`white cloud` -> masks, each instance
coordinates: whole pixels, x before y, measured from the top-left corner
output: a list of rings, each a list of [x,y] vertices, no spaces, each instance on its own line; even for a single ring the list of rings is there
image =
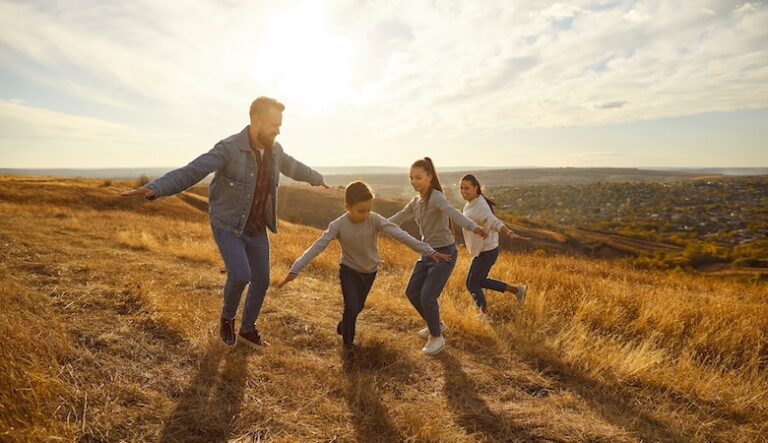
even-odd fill
[[[625,101],[616,100],[612,101],[609,101],[597,103],[593,106],[597,109],[611,109],[620,108],[624,106],[627,102]]]
[[[133,138],[138,135],[131,127],[95,118],[73,115],[27,105],[16,101],[0,100],[0,140],[13,142],[26,141],[49,143],[112,144],[119,141],[123,143],[128,137]]]
[[[752,13],[756,12],[760,5],[761,4],[757,3],[746,2],[737,6],[734,10],[735,15],[736,14],[745,14]]]
[[[497,1],[478,2],[380,1],[363,3],[347,0],[311,3],[328,34],[313,40],[311,63],[294,63],[289,56],[276,58],[301,69],[272,65],[274,57],[264,58],[272,18],[306,7],[307,2],[291,1],[262,4],[202,0],[187,8],[171,1],[107,2],[76,0],[33,3],[0,2],[0,59],[8,71],[61,94],[55,107],[40,98],[6,92],[3,119],[11,118],[9,99],[23,99],[38,109],[48,108],[80,115],[62,126],[44,126],[53,137],[87,124],[85,115],[98,119],[104,132],[131,129],[138,133],[153,133],[168,141],[182,132],[186,138],[209,141],[240,129],[249,100],[261,94],[275,95],[287,103],[286,137],[313,143],[320,159],[360,146],[360,136],[388,146],[413,140],[434,142],[476,134],[486,136],[511,128],[549,128],[602,125],[688,115],[704,112],[768,108],[768,12],[762,3],[726,4],[713,0],[687,5],[657,0],[607,2],[587,1],[540,3]],[[295,53],[306,50],[289,16],[282,25]],[[77,113],[87,104],[119,110],[131,123],[95,111]],[[314,71],[318,74],[302,92],[288,87]],[[331,51],[323,42],[343,42],[347,52]],[[335,65],[343,65],[343,76],[333,77]],[[334,106],[318,107],[316,102],[333,99]]]

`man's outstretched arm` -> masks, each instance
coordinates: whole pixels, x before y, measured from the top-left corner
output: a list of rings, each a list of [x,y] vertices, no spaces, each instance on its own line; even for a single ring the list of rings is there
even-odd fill
[[[318,172],[298,161],[283,151],[281,157],[279,168],[281,173],[295,180],[306,182],[314,186],[321,186],[325,188],[329,188],[325,182],[323,176]]]
[[[171,171],[158,178],[144,186],[122,193],[122,196],[131,196],[140,195],[147,199],[151,200],[159,197],[174,195],[187,189],[201,180],[211,173],[220,168],[226,163],[227,159],[226,150],[223,144],[219,143],[207,153],[203,154],[185,166]]]

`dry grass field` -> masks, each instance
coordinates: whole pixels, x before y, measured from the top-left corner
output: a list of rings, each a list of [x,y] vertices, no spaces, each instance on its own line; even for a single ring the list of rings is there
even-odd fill
[[[490,293],[489,302],[495,321],[491,326],[477,321],[463,280],[470,260],[462,249],[453,277],[440,300],[444,319],[450,327],[447,351],[435,358],[422,356],[416,330],[423,325],[402,294],[416,253],[383,237],[381,244],[383,265],[358,325],[358,347],[353,360],[343,361],[335,328],[342,308],[337,279],[338,247],[329,248],[295,281],[281,290],[270,288],[258,326],[273,346],[262,350],[224,349],[216,339],[224,270],[203,211],[176,196],[151,203],[117,197],[130,183],[2,177],[0,181],[0,326],[0,441],[159,441],[163,442],[350,441],[470,442],[477,441],[630,442],[752,442],[768,440],[768,287],[701,276],[634,271],[607,261],[503,253],[491,277],[529,283],[529,298],[521,309],[510,296]],[[279,235],[272,235],[272,283],[280,281],[292,261],[321,233],[315,228],[281,222]]]

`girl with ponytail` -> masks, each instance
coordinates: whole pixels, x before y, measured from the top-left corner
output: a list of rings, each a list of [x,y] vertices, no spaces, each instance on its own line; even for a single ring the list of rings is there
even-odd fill
[[[410,170],[410,183],[418,193],[404,208],[388,219],[398,225],[413,218],[419,228],[422,241],[428,244],[436,251],[451,256],[450,262],[435,263],[427,257],[422,257],[414,266],[406,291],[408,299],[426,323],[427,327],[417,332],[420,337],[428,340],[421,351],[432,356],[445,349],[445,339],[441,334],[449,329],[440,319],[438,299],[454,268],[457,255],[457,248],[450,225],[450,221],[484,238],[488,235],[485,230],[466,217],[449,203],[444,196],[433,162],[428,156],[413,163]]]
[[[466,280],[466,285],[479,310],[479,315],[482,320],[490,322],[492,318],[488,312],[487,302],[482,289],[489,289],[500,292],[510,292],[516,295],[517,301],[522,305],[527,291],[527,286],[522,284],[512,285],[488,278],[488,274],[498,258],[499,252],[498,234],[501,233],[511,240],[529,240],[530,238],[517,235],[495,216],[493,210],[495,203],[484,195],[480,183],[474,175],[469,174],[462,177],[460,184],[460,192],[466,203],[462,214],[487,230],[490,235],[482,238],[467,230],[463,229],[465,243],[468,251],[473,258]]]

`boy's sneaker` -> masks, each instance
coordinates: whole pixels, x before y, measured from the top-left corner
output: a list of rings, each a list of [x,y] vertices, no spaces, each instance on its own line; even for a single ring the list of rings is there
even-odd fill
[[[443,336],[435,337],[430,335],[425,345],[422,349],[422,352],[428,355],[435,355],[441,352],[445,349],[446,345],[445,340]]]
[[[430,336],[429,330],[428,328],[424,328],[418,331],[419,338],[426,339]],[[449,329],[447,325],[443,322],[441,320],[440,329],[440,333],[442,334],[446,333]]]
[[[515,295],[517,299],[518,303],[522,305],[524,303],[527,291],[527,285],[521,284],[517,286],[517,291]]]
[[[263,347],[270,346],[267,342],[262,339],[258,330],[254,329],[255,330],[245,332],[241,330],[238,334],[238,340],[244,343],[254,349],[260,346]]]
[[[230,319],[220,318],[220,338],[224,345],[231,347],[236,346],[236,338],[234,326],[234,319]]]

